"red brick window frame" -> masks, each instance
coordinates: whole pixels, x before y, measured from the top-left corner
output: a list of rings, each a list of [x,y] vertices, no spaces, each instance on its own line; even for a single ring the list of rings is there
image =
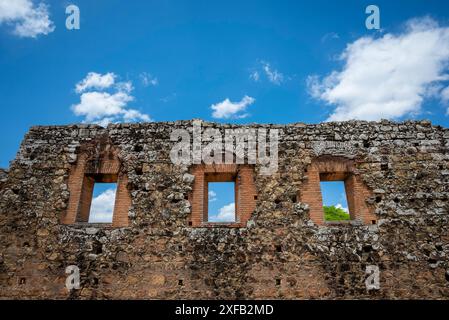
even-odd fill
[[[189,223],[192,227],[232,227],[241,228],[246,227],[247,222],[250,218],[256,207],[256,190],[254,182],[254,167],[249,165],[225,164],[212,164],[210,165],[195,165],[191,171],[195,178],[192,192],[189,198],[191,202],[192,208]],[[208,182],[235,182],[235,211],[236,217],[235,222],[208,222]]]
[[[79,155],[77,163],[71,169],[68,182],[68,187],[70,194],[68,208],[61,218],[61,224],[81,224],[88,223],[93,194],[93,190],[95,183],[117,183],[117,187],[113,213],[113,218],[112,223],[100,223],[104,226],[119,227],[124,227],[128,226],[128,212],[131,205],[131,200],[127,185],[128,181],[126,175],[120,172],[120,162],[115,154],[111,154],[107,157],[103,157],[99,159],[91,159],[85,152]]]
[[[372,195],[371,192],[361,180],[360,176],[356,172],[353,160],[337,157],[322,157],[313,160],[307,169],[307,174],[308,178],[301,189],[300,194],[301,201],[309,205],[309,210],[310,218],[314,223],[319,225],[328,224],[344,224],[348,223],[347,221],[329,222],[325,220],[323,208],[323,203],[320,182],[329,181],[344,181],[349,212],[351,221],[357,220],[365,224],[375,224],[377,219],[372,209],[367,204],[366,199]]]

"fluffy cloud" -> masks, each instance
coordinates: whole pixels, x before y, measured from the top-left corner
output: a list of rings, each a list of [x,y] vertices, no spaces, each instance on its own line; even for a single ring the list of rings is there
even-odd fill
[[[212,222],[235,222],[235,203],[231,203],[227,205],[226,205],[221,208],[220,207],[219,213],[215,216],[211,216],[209,220]]]
[[[327,77],[310,76],[307,81],[310,94],[315,98],[323,101],[335,107],[327,121],[339,121],[353,119],[378,120],[382,118],[393,119],[408,115],[418,114],[421,110],[421,106],[424,100],[434,93],[438,83],[449,79],[447,72],[449,60],[449,28],[440,26],[433,20],[429,18],[409,20],[404,31],[399,34],[386,34],[379,38],[363,37],[348,45],[339,58],[345,63],[341,70],[331,72]],[[437,91],[437,95],[446,93]]]
[[[144,121],[152,121],[148,115],[142,113],[137,110],[128,108],[127,104],[135,99],[131,94],[133,87],[131,82],[120,82],[116,83],[117,76],[113,73],[101,74],[90,72],[85,78],[77,84],[75,88],[76,92],[81,94],[80,99],[80,103],[72,106],[72,110],[76,115],[85,117],[83,122],[88,123],[95,123],[104,126],[112,122],[125,121],[125,122]],[[97,89],[93,91],[87,91],[90,89]],[[111,89],[109,93],[105,89]]]
[[[89,218],[89,223],[111,223],[112,221],[114,205],[115,203],[116,189],[108,189],[96,197],[92,199],[91,208]]]
[[[215,118],[227,119],[230,118],[243,118],[249,115],[246,113],[240,113],[245,111],[247,107],[255,102],[255,99],[246,95],[245,95],[240,102],[232,102],[227,98],[223,101],[219,103],[211,105],[211,109],[213,110],[212,116]]]
[[[0,0],[0,24],[6,24],[12,26],[14,34],[15,34],[21,37],[28,37],[35,38],[39,35],[42,34],[46,35],[52,32],[55,28],[53,23],[50,19],[47,4],[39,3],[36,7],[31,0]]]
[[[127,103],[133,100],[133,97],[124,92],[119,92],[112,94],[105,92],[87,92],[82,94],[80,103],[72,107],[74,112],[77,116],[85,116],[85,122],[93,122],[101,118],[106,117],[115,116],[125,112],[124,107],[126,107]]]
[[[76,91],[77,93],[81,93],[87,90],[88,89],[105,89],[111,87],[115,82],[116,75],[113,73],[107,73],[104,75],[94,72],[90,72],[86,77],[86,78],[79,82],[76,86]]]

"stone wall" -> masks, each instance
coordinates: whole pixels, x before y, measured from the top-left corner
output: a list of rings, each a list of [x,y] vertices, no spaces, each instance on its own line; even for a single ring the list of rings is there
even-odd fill
[[[192,121],[110,125],[107,129],[91,125],[36,127],[30,129],[8,171],[0,170],[0,298],[112,299],[205,299],[239,298],[314,299],[387,299],[412,298],[449,299],[449,293],[449,189],[449,130],[426,122],[348,122],[307,125],[300,123],[288,125],[251,125],[252,128],[279,129],[279,169],[274,175],[261,175],[259,165],[254,165],[253,182],[255,188],[254,209],[244,224],[237,226],[210,227],[197,222],[192,225],[192,200],[195,181],[194,166],[172,165],[169,153],[174,143],[170,139],[171,130],[186,128],[192,131]],[[85,155],[97,156],[110,146],[120,166],[118,174],[123,175],[129,197],[127,221],[105,225],[65,220],[73,193],[69,181]],[[350,160],[354,199],[363,210],[362,218],[343,224],[329,224],[315,217],[309,204],[322,196],[309,194],[317,161],[337,159]],[[78,265],[81,275],[81,289],[68,291],[65,286],[66,266]],[[380,289],[366,290],[367,266],[378,266],[380,271]],[[217,128],[221,131],[239,126],[203,123],[203,128]]]

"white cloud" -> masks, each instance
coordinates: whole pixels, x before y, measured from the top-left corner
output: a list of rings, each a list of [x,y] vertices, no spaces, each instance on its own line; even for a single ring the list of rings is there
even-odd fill
[[[284,76],[282,73],[275,69],[274,70],[270,64],[270,63],[263,61],[259,61],[256,70],[253,70],[250,74],[249,78],[255,82],[258,82],[261,78],[262,75],[266,75],[265,76],[268,80],[270,82],[276,85],[280,85],[284,80]]]
[[[131,81],[126,81],[128,82],[117,82],[115,86],[118,91],[122,92],[131,93],[134,89],[134,88]]]
[[[284,78],[283,74],[278,71],[279,70],[273,69],[271,68],[270,64],[266,62],[262,62],[263,66],[262,67],[269,81],[274,84],[279,85],[283,82]]]
[[[255,99],[246,95],[245,95],[240,102],[232,102],[227,98],[223,101],[219,103],[211,105],[213,112],[212,116],[215,118],[222,118],[226,119],[231,118],[243,118],[249,115],[245,113],[239,114],[240,112],[244,112],[248,106],[255,102]]]
[[[21,37],[28,37],[35,38],[39,35],[42,34],[46,35],[54,31],[55,27],[49,17],[48,6],[43,3],[39,3],[36,7],[31,0],[0,0],[0,25],[4,23],[13,27],[14,28],[13,33]]]
[[[72,109],[77,116],[85,116],[85,122],[92,122],[106,116],[116,116],[123,113],[127,103],[133,100],[133,97],[124,92],[119,92],[112,94],[105,92],[87,92],[82,94],[80,103],[72,107]]]
[[[140,112],[134,109],[129,109],[127,110],[123,110],[122,114],[125,121],[130,121],[132,122],[140,120],[147,122],[151,121],[151,118],[147,115]]]
[[[131,94],[133,87],[131,82],[114,82],[117,77],[114,73],[109,73],[102,75],[91,71],[85,78],[77,84],[75,89],[77,93],[81,93],[80,98],[80,103],[76,104],[71,107],[72,111],[78,116],[85,116],[84,123],[95,123],[104,126],[112,122],[125,121],[125,122],[144,121],[152,121],[148,115],[144,114],[137,110],[128,108],[127,104],[135,99]],[[98,89],[94,91],[86,91],[89,89]],[[111,89],[110,92],[106,92],[105,89]]]
[[[105,89],[111,87],[115,82],[116,75],[113,73],[107,73],[103,75],[100,74],[95,72],[89,72],[85,78],[76,85],[76,91],[77,93],[81,93],[88,89]]]
[[[144,72],[140,74],[140,78],[144,87],[153,86],[157,86],[158,84],[159,83],[157,78],[152,76],[151,74]]]
[[[217,200],[217,196],[216,192],[215,192],[211,190],[208,193],[208,195],[209,199],[208,197],[209,202],[213,202]]]
[[[334,106],[333,113],[329,116],[328,121],[339,121],[353,119],[378,120],[382,118],[392,119],[420,113],[423,100],[428,97],[430,91],[435,90],[436,84],[449,79],[447,72],[449,60],[449,28],[440,27],[435,21],[429,18],[410,20],[401,34],[386,34],[379,38],[363,37],[348,45],[340,57],[344,64],[342,70],[332,72],[321,80],[318,76],[310,76],[307,81],[310,94],[314,97]]]
[[[347,207],[344,207],[340,204],[338,204],[334,206],[337,207],[335,208],[341,209],[347,213],[348,215],[349,213],[349,211]]]
[[[231,203],[227,205],[226,205],[221,208],[220,207],[219,213],[215,216],[213,216],[209,217],[209,221],[212,222],[235,222],[235,203]]]
[[[114,205],[115,203],[116,189],[108,189],[96,197],[92,199],[91,207],[90,211],[89,220],[90,223],[112,223]]]

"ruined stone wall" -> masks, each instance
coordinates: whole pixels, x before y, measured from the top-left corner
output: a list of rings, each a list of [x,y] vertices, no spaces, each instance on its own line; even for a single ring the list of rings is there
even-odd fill
[[[311,125],[252,125],[253,128],[279,129],[279,169],[274,175],[259,175],[260,165],[254,166],[255,208],[246,224],[238,227],[203,227],[191,224],[193,187],[192,166],[173,165],[168,154],[174,143],[169,139],[173,128],[192,128],[192,121],[110,125],[107,129],[96,126],[80,125],[31,128],[8,171],[0,170],[0,298],[167,299],[190,298],[231,299],[269,298],[282,299],[414,298],[449,299],[449,200],[449,130],[431,125],[428,121],[395,123],[391,122],[348,122]],[[127,225],[92,225],[84,223],[64,223],[70,200],[69,180],[83,155],[84,145],[94,146],[106,142],[116,149],[121,173],[125,176],[130,199]],[[355,203],[365,209],[361,219],[344,224],[329,224],[312,217],[306,195],[313,180],[309,175],[323,157],[332,162],[333,157],[350,161],[352,173],[361,187],[352,191],[359,195]],[[81,289],[68,291],[65,286],[65,268],[70,265],[79,266],[81,274]],[[366,269],[370,264],[380,268],[380,289],[368,291],[365,285]],[[239,126],[203,123],[203,128],[213,127],[222,131]]]

